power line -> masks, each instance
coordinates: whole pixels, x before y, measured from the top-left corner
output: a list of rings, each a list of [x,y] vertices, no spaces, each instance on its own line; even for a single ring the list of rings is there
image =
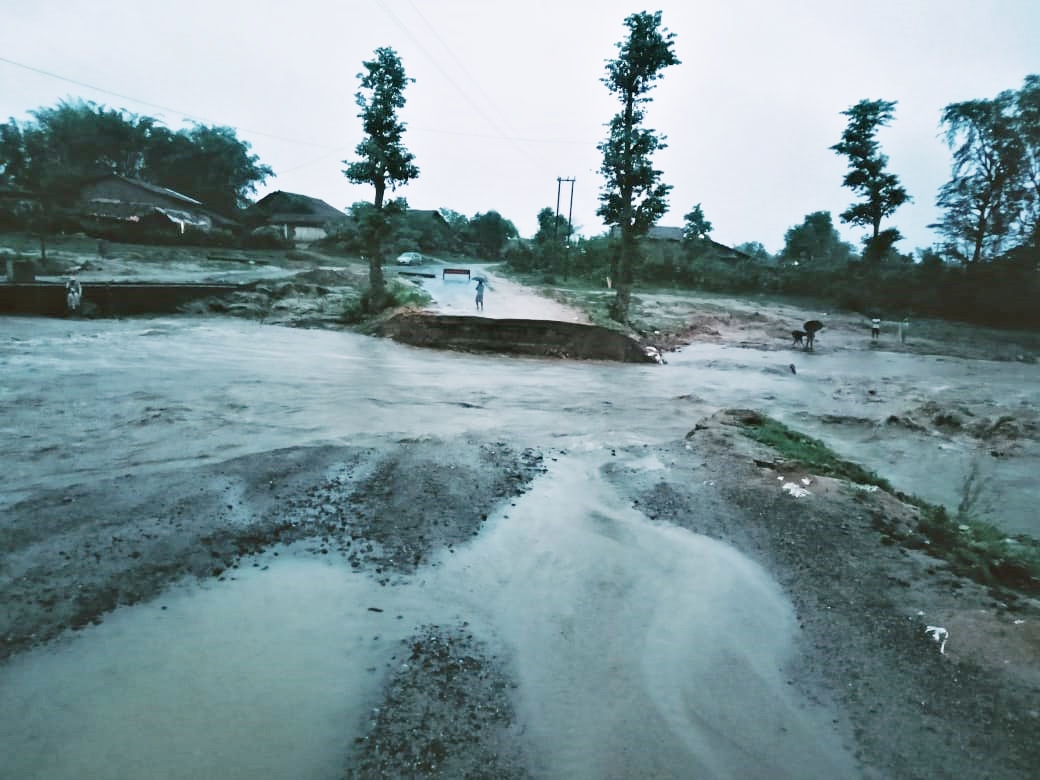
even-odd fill
[[[124,94],[16,61],[0,56],[0,61],[42,75],[146,106],[156,108],[176,114],[193,121],[202,121],[217,125],[222,125],[219,121],[197,115],[191,112],[159,104]],[[241,132],[291,143],[319,148],[334,149],[341,148],[329,145],[289,138],[251,129],[239,127],[235,129]]]
[[[403,32],[410,38],[430,62],[469,104],[495,131],[498,139],[507,141],[520,153],[529,159],[533,160],[529,152],[506,134],[494,119],[487,114],[481,106],[477,104],[467,91],[460,86],[452,76],[447,72],[438,59],[431,54],[417,37],[385,3],[377,3],[380,7]]]
[[[408,0],[408,4],[430,32],[443,48],[452,58],[471,86],[475,88],[487,105],[501,118],[501,113],[493,98],[485,91],[469,72],[464,62],[439,34],[433,24],[425,17],[417,6],[412,0]],[[497,126],[495,130],[501,130]]]

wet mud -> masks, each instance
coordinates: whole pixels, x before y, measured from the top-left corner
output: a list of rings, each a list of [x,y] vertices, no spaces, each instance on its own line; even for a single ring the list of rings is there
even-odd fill
[[[537,453],[513,451],[505,444],[428,440],[399,443],[387,450],[335,447],[287,449],[234,459],[216,466],[179,471],[159,479],[131,477],[44,493],[8,508],[0,548],[4,563],[0,580],[0,659],[101,619],[113,609],[150,599],[183,576],[220,578],[232,574],[244,557],[276,545],[308,540],[317,555],[341,554],[355,568],[365,568],[386,585],[395,574],[411,573],[436,550],[448,549],[474,536],[498,502],[522,493],[541,467]]]
[[[1028,777],[1040,760],[1040,663],[1040,602],[992,590],[953,574],[943,561],[893,542],[893,527],[916,528],[917,510],[884,491],[865,491],[843,482],[776,465],[770,450],[742,439],[727,412],[700,423],[683,442],[656,450],[666,469],[641,475],[621,467],[607,469],[611,478],[647,516],[731,543],[767,568],[793,600],[799,623],[801,651],[786,672],[789,682],[812,700],[829,701],[848,718],[836,721],[867,777]],[[951,638],[942,651],[926,631],[931,624],[946,627]],[[780,488],[784,482],[805,485],[806,493],[798,498]]]
[[[529,777],[529,758],[524,755],[522,732],[510,694],[516,683],[502,672],[502,666],[487,647],[463,625],[453,626],[423,625],[416,634],[400,642],[401,660],[387,681],[385,699],[372,711],[366,732],[358,739],[344,777],[354,780],[383,777],[494,778],[498,780],[518,780]]]

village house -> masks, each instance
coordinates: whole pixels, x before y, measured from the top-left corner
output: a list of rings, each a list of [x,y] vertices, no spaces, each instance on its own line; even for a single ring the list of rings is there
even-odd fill
[[[681,243],[684,239],[684,228],[680,227],[656,226],[651,226],[644,239],[648,241]],[[741,251],[715,241],[709,238],[705,238],[706,245],[715,251],[720,259],[729,260],[753,260],[751,256]],[[614,227],[611,231],[611,237],[620,237],[620,228]]]
[[[228,228],[236,224],[208,210],[201,201],[171,189],[138,179],[113,174],[94,179],[80,190],[79,208],[81,221],[87,233],[106,233],[114,229],[123,232],[152,232],[180,236],[190,230],[209,232],[216,227]]]
[[[283,239],[301,244],[317,241],[328,237],[328,224],[347,220],[348,216],[322,200],[300,194],[281,191],[275,191],[261,199],[247,210],[246,217],[251,224],[277,229]]]

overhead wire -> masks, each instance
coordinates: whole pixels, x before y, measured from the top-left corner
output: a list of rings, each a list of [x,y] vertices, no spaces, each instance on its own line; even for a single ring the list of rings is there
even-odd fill
[[[530,153],[504,131],[497,121],[486,112],[483,107],[476,102],[467,90],[463,88],[443,66],[439,60],[430,53],[419,39],[394,11],[385,4],[376,0],[376,5],[387,14],[390,18],[413,42],[445,79],[476,112],[481,116],[496,133],[495,138],[506,141],[512,145],[515,150],[533,162],[534,160]],[[420,17],[430,27],[429,23],[420,13]]]
[[[426,133],[507,141],[528,159],[533,161],[531,154],[520,143],[587,145],[585,141],[559,139],[522,138],[509,135],[440,64],[396,14],[388,8],[381,6],[399,28],[409,36],[446,79],[494,130],[493,135],[463,131],[413,127],[417,131]],[[0,62],[102,94],[128,101],[134,104],[175,114],[186,120],[221,126],[228,126],[218,120],[187,110],[151,101],[5,57],[0,56]],[[234,126],[235,131],[307,147],[335,150],[333,154],[325,154],[306,162],[278,171],[276,175],[294,172],[349,152],[350,147],[333,145],[284,136],[250,128]],[[429,22],[413,4],[409,3],[433,35],[465,73],[469,77],[461,60],[444,41]],[[493,101],[483,92],[482,97],[494,108]]]
[[[130,101],[137,104],[170,112],[190,120],[207,122],[216,125],[224,125],[217,120],[201,116],[191,112],[145,100],[72,78],[0,56],[0,61],[20,68],[95,91],[104,94]],[[338,149],[342,147],[291,138],[243,127],[234,127],[237,131],[257,136],[261,136],[289,143],[319,148]]]

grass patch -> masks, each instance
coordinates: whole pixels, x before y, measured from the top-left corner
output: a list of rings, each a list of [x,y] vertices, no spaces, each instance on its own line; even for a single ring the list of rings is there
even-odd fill
[[[769,417],[753,412],[745,412],[739,418],[739,425],[745,436],[773,448],[785,458],[798,462],[818,475],[845,479],[859,484],[873,485],[892,493],[896,492],[888,481],[856,464],[839,457],[821,441],[800,433]]]
[[[971,518],[951,517],[944,507],[921,502],[921,515],[918,527],[919,536],[908,540],[909,546],[917,546],[947,561],[954,572],[989,586],[1040,596],[1040,541],[1024,535],[1010,536],[992,524]]]
[[[874,485],[917,507],[920,513],[916,530],[897,539],[907,546],[922,549],[947,562],[954,573],[1002,591],[1005,596],[1013,597],[1017,592],[1040,597],[1040,541],[1025,535],[1010,536],[993,524],[973,518],[970,514],[974,502],[965,498],[954,517],[943,507],[932,504],[918,497],[894,490],[888,481],[854,463],[840,458],[821,441],[800,433],[765,415],[747,411],[735,415],[743,435],[770,447],[789,460],[796,461],[815,474],[845,479],[859,484]],[[966,495],[972,490],[969,484]]]

